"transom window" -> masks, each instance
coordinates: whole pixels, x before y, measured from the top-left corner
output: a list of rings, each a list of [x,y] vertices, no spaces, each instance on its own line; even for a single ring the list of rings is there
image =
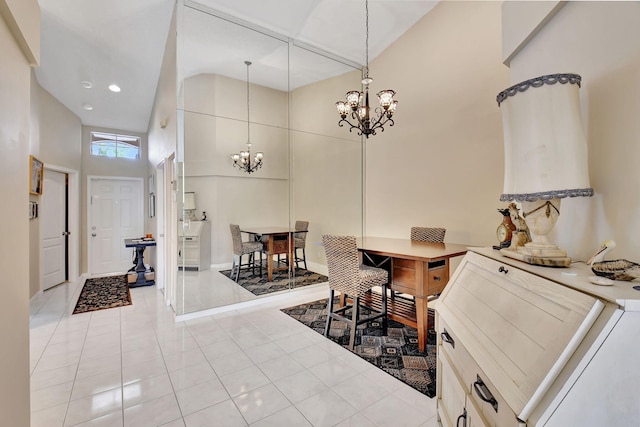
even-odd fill
[[[95,156],[100,156],[116,158],[138,159],[140,156],[140,138],[133,136],[96,132],[91,132],[91,154]]]

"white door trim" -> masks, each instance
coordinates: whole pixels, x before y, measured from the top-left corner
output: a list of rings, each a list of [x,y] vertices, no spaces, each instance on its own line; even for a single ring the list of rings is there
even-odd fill
[[[87,178],[87,188],[85,204],[86,208],[86,230],[85,241],[87,249],[87,270],[90,277],[93,273],[91,270],[92,248],[90,236],[91,236],[91,199],[93,180],[114,180],[135,181],[139,182],[142,196],[144,193],[144,182],[142,177],[107,176],[88,175]],[[140,223],[144,227],[145,222],[144,213],[144,203],[141,202],[140,217]]]
[[[69,265],[68,278],[69,282],[75,282],[80,276],[79,272],[80,264],[80,255],[79,251],[80,245],[80,232],[81,228],[80,215],[80,172],[76,170],[50,164],[46,164],[45,167],[52,171],[68,174],[68,230],[70,233],[68,241],[68,255]],[[39,257],[41,263],[43,258],[42,252],[42,246],[39,242]],[[42,235],[41,225],[40,221],[39,228],[39,234]],[[40,277],[40,290],[42,290],[42,282]]]

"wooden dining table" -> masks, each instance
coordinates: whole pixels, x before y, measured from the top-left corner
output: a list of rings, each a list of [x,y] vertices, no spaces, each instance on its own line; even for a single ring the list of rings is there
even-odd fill
[[[262,241],[264,250],[267,254],[267,268],[268,280],[270,283],[273,279],[273,271],[289,269],[292,275],[295,271],[294,252],[294,233],[301,233],[307,231],[301,231],[294,228],[275,226],[267,226],[263,227],[253,227],[241,228],[241,232],[253,235],[256,241]],[[284,254],[287,256],[287,265],[274,267],[273,255]]]
[[[389,273],[390,280],[389,287],[392,293],[392,298],[387,298],[388,318],[418,329],[418,344],[420,351],[425,351],[428,326],[428,299],[441,293],[448,282],[450,273],[449,266],[451,258],[464,255],[467,251],[468,245],[445,243],[434,243],[395,238],[373,237],[366,237],[357,238],[357,247],[362,254],[363,264],[386,269]],[[362,302],[376,308],[382,308],[382,298],[372,291]],[[413,299],[393,296],[395,292],[413,296]]]

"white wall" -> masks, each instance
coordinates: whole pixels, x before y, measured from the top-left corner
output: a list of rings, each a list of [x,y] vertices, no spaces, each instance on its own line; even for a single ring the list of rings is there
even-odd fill
[[[499,200],[502,188],[503,162],[502,131],[500,113],[495,100],[496,94],[508,86],[508,69],[502,63],[500,23],[501,19],[500,2],[442,2],[372,62],[369,73],[374,79],[373,90],[394,88],[399,104],[395,117],[396,125],[367,140],[366,173],[366,233],[370,235],[409,238],[410,226],[438,226],[447,228],[446,242],[485,246],[496,244],[495,229],[503,218],[495,209],[505,207]]]
[[[0,157],[0,199],[5,202],[0,212],[0,220],[3,224],[0,246],[0,266],[2,277],[3,296],[0,300],[0,339],[2,343],[0,347],[0,426],[30,426],[29,349],[29,231],[29,222],[26,212],[29,198],[28,191],[30,140],[30,66],[28,57],[34,50],[23,51],[7,25],[6,1],[0,1],[0,50],[2,57],[0,69],[0,149],[3,153]],[[39,10],[36,0],[22,2],[34,13],[30,16],[14,17],[14,32],[24,28],[33,28],[34,22],[39,24]],[[39,33],[36,29],[35,39],[39,40]],[[27,34],[22,40],[32,39]]]
[[[232,259],[232,246],[229,224],[238,224],[244,227],[269,226],[287,226],[289,222],[289,177],[288,110],[288,93],[252,84],[250,90],[250,110],[252,153],[262,150],[265,154],[264,166],[253,174],[247,174],[233,167],[230,155],[246,149],[247,128],[246,82],[217,75],[204,74],[187,78],[184,83],[184,120],[185,124],[184,161],[185,191],[196,192],[197,217],[205,210],[211,223],[212,265],[228,265]]]
[[[69,170],[80,171],[82,166],[81,123],[79,118],[39,85],[36,79],[35,73],[31,72],[31,153],[44,163],[45,169],[51,165]],[[40,291],[40,217],[29,221],[30,235],[30,254],[29,258],[30,284],[30,298]],[[30,200],[38,201],[39,197],[31,195]],[[80,229],[71,224],[71,229]],[[75,218],[79,218],[79,212],[76,212]],[[70,276],[74,275],[70,271]]]
[[[640,257],[640,241],[634,237],[640,233],[640,194],[636,189],[640,176],[637,160],[640,154],[640,123],[640,43],[640,4],[636,2],[568,2],[531,40],[511,61],[511,84],[546,74],[570,72],[582,75],[581,99],[583,120],[588,140],[590,179],[596,195],[592,198],[563,199],[560,218],[554,230],[556,242],[569,251],[569,255],[578,260],[585,260],[592,255],[603,240],[613,238],[619,246],[609,255],[609,259],[625,258],[638,261]],[[504,19],[520,20],[516,3],[509,8],[510,16]]]

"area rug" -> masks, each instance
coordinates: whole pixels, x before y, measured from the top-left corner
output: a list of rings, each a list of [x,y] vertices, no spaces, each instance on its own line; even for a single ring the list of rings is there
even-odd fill
[[[308,270],[301,268],[296,268],[294,277],[290,279],[287,270],[278,270],[273,272],[273,281],[268,283],[266,266],[263,266],[263,273],[260,277],[256,268],[256,275],[253,275],[251,269],[242,269],[239,276],[238,284],[255,295],[262,295],[280,291],[312,285],[327,282],[328,280],[327,276]],[[224,270],[219,272],[229,277],[231,270]]]
[[[96,278],[90,278],[86,280],[75,307],[73,314],[125,306],[132,304],[128,285],[126,275],[112,276]]]
[[[429,397],[434,397],[436,389],[436,336],[434,331],[428,331],[426,351],[421,353],[418,348],[418,337],[417,330],[392,320],[388,320],[388,331],[386,336],[382,336],[381,323],[377,319],[358,326],[356,337],[355,354]],[[319,333],[324,335],[328,298],[283,309],[284,313],[294,318]],[[346,323],[333,319],[331,325],[329,338],[347,349],[349,342],[349,330]],[[364,308],[360,311],[365,316],[371,313],[368,309]],[[349,310],[346,315],[351,315]]]

